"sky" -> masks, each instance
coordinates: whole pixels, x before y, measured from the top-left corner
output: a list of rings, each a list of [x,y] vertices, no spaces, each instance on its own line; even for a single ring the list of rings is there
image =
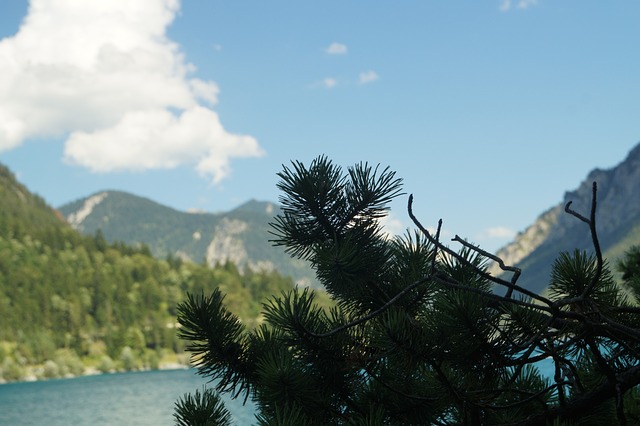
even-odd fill
[[[251,199],[278,202],[277,172],[294,160],[306,163],[323,154],[345,169],[359,162],[391,167],[404,181],[404,192],[414,194],[414,212],[424,225],[433,228],[442,217],[444,236],[460,235],[493,252],[533,222],[539,214],[562,201],[565,191],[576,189],[592,169],[615,167],[640,140],[640,2],[629,0],[418,0],[384,1],[114,0],[5,0],[0,7],[0,162],[10,168],[22,183],[54,207],[106,190],[125,190],[182,211],[228,211]],[[410,226],[405,195],[393,203],[387,225],[394,234]]]

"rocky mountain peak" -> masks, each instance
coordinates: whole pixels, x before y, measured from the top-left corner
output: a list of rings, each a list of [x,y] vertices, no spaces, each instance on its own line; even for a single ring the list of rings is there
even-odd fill
[[[640,144],[631,150],[624,161],[610,169],[593,169],[577,189],[564,193],[563,201],[540,215],[536,221],[523,232],[519,233],[513,242],[498,251],[497,255],[503,259],[506,264],[520,266],[524,271],[518,283],[532,290],[539,291],[546,287],[553,262],[560,252],[576,249],[593,252],[590,234],[584,223],[564,212],[564,207],[570,200],[574,210],[586,215],[590,212],[593,182],[597,182],[597,227],[600,243],[605,256],[611,258],[620,255],[630,244],[640,244],[640,240],[634,237],[637,228],[640,238]],[[500,269],[493,265],[490,273],[499,274]]]

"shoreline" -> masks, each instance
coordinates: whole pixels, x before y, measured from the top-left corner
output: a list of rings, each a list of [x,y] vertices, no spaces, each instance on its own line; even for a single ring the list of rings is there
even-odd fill
[[[125,369],[113,369],[109,371],[102,371],[94,366],[85,366],[83,373],[75,375],[73,374],[67,374],[56,377],[42,377],[43,366],[26,366],[28,373],[22,378],[18,380],[6,380],[0,377],[0,385],[18,383],[42,382],[52,380],[61,380],[70,379],[87,376],[93,376],[120,373],[136,372],[155,371],[182,370],[190,369],[191,365],[174,361],[168,362],[160,362],[157,368],[150,368],[146,367],[127,370]]]

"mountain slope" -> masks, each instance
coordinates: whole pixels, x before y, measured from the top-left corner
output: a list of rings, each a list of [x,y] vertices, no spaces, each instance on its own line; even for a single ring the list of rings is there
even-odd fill
[[[584,250],[593,253],[593,248],[588,228],[584,223],[564,212],[564,207],[568,201],[572,201],[572,209],[586,216],[590,215],[592,182],[598,182],[596,222],[599,240],[604,256],[613,264],[630,246],[640,244],[640,144],[630,151],[625,160],[613,168],[606,170],[596,169],[590,172],[587,177],[576,190],[565,193],[563,201],[545,212],[529,227],[523,232],[517,235],[514,241],[498,251],[497,255],[503,259],[506,264],[519,266],[524,272],[517,283],[531,290],[540,292],[547,286],[553,262],[561,251]],[[491,271],[495,274],[500,272],[494,267]]]
[[[110,245],[100,234],[86,236],[75,230],[41,198],[32,194],[4,167],[0,165],[0,383],[28,378],[48,378],[82,374],[87,366],[100,371],[126,370],[157,367],[161,361],[174,362],[182,355],[183,344],[175,333],[176,305],[188,294],[208,294],[218,287],[226,294],[225,305],[249,326],[259,323],[261,304],[265,298],[292,288],[293,281],[274,272],[240,272],[232,263],[210,268],[198,263],[184,262],[177,258],[159,260],[151,255],[146,247],[132,247],[119,243]],[[153,216],[156,206],[148,203],[144,214]],[[90,202],[87,209],[76,216],[78,220],[92,211]],[[93,205],[99,204],[99,198],[93,200]]]
[[[29,190],[17,181],[11,171],[0,164],[0,198],[1,202],[0,215],[0,235],[6,235],[16,237],[25,233],[26,231],[39,233],[46,232],[61,225],[65,221],[57,212],[49,207],[43,199],[36,195],[30,193]]]
[[[272,203],[252,200],[229,212],[220,214],[180,212],[145,198],[119,191],[105,191],[60,207],[60,211],[73,227],[91,236],[100,230],[108,241],[123,241],[128,244],[146,244],[155,256],[163,258],[169,256],[197,262],[206,261],[210,266],[230,261],[243,268],[248,267],[253,270],[276,270],[280,273],[291,276],[299,283],[308,284],[315,282],[314,274],[306,263],[292,258],[281,249],[270,244],[269,223],[278,212],[278,207]]]

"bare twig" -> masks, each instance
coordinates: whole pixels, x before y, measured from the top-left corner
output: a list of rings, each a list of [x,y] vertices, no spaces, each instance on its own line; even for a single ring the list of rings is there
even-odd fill
[[[481,255],[491,259],[496,262],[503,271],[513,272],[513,274],[510,282],[512,286],[508,288],[507,292],[505,295],[506,298],[510,298],[511,296],[517,281],[521,274],[521,269],[516,267],[510,266],[506,266],[503,260],[496,255],[490,253],[462,239],[456,234],[452,241],[455,241],[472,250],[477,252]]]
[[[590,232],[594,249],[596,254],[597,264],[596,272],[589,285],[585,288],[580,297],[584,299],[586,297],[593,291],[593,289],[600,279],[602,272],[604,263],[600,246],[597,234],[596,225],[597,190],[597,183],[594,181],[592,185],[592,198],[590,216],[588,219],[570,208],[572,201],[567,202],[564,211],[589,225]]]
[[[476,269],[476,272],[484,278],[496,284],[505,286],[512,291],[505,295],[509,300],[513,290],[520,292],[520,293],[547,305],[550,306],[554,304],[548,299],[515,284],[515,280],[513,283],[491,275],[471,264],[459,254],[441,243],[433,237],[429,231],[423,226],[413,213],[412,205],[413,203],[413,197],[412,193],[409,197],[408,206],[408,213],[413,222],[418,228],[427,238],[430,242],[438,247],[443,251],[465,265],[470,266]],[[479,248],[471,244],[467,243],[470,249],[478,252]]]

